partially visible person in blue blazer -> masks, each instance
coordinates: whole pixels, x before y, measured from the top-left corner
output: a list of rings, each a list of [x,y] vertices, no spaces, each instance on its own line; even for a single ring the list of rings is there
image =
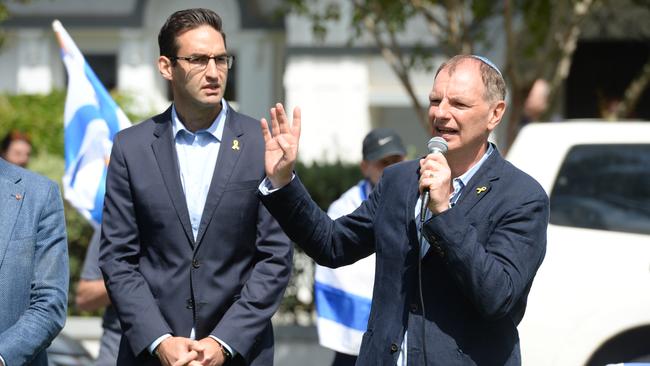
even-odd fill
[[[459,55],[442,64],[435,75],[428,112],[432,134],[445,140],[449,147],[446,154],[432,153],[421,159],[396,164],[386,168],[380,182],[357,210],[334,221],[312,201],[293,170],[297,154],[301,122],[299,109],[295,109],[291,125],[281,103],[271,110],[271,131],[266,120],[261,121],[266,146],[265,163],[267,178],[259,187],[263,202],[288,235],[322,266],[339,267],[376,253],[376,267],[373,297],[367,330],[363,336],[356,366],[399,365],[521,365],[521,360],[517,325],[524,315],[528,292],[546,251],[546,232],[549,216],[549,200],[543,188],[532,178],[503,159],[496,146],[488,141],[488,136],[500,122],[506,108],[504,79],[496,66],[483,56]],[[424,212],[419,208],[427,189],[430,196]]]
[[[53,182],[39,175],[19,167],[0,158],[0,366],[36,365],[44,366],[48,364],[45,350],[65,324],[69,275],[67,243],[63,206],[58,186]]]

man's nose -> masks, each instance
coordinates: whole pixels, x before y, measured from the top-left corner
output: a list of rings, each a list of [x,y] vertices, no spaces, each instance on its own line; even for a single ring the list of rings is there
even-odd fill
[[[442,99],[436,107],[434,107],[434,118],[439,119],[443,119],[447,118],[449,111],[449,103],[445,100],[447,99]]]

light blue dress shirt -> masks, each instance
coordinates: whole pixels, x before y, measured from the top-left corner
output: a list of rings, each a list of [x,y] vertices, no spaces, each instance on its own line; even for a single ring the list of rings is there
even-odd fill
[[[228,104],[222,99],[222,109],[213,122],[208,128],[191,133],[180,120],[174,105],[172,109],[172,130],[177,157],[181,182],[188,209],[193,235],[196,240],[204,208],[218,156],[228,110]],[[165,339],[172,336],[166,333],[154,341],[149,348],[152,354],[158,345]],[[227,349],[233,357],[236,354],[233,349],[224,342],[214,336],[210,336]],[[188,338],[195,339],[195,332],[193,327]]]

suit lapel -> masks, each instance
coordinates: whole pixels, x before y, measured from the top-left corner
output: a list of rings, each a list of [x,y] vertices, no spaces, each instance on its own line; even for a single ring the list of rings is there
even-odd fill
[[[246,148],[246,142],[242,137],[244,134],[240,126],[237,122],[237,116],[230,106],[228,110],[218,156],[202,215],[196,242],[198,247],[213,216],[213,212],[219,204],[230,178],[239,158],[242,154],[241,150]]]
[[[25,193],[22,183],[22,178],[12,170],[8,163],[0,158],[0,223],[2,223],[0,226],[0,268],[2,264],[18,215],[21,208]]]
[[[177,156],[175,151],[171,125],[171,106],[162,116],[161,120],[157,120],[154,132],[156,139],[152,142],[152,147],[159,169],[175,210],[192,247],[194,247],[194,239],[192,230],[186,201],[181,184]]]
[[[476,173],[464,188],[457,204],[457,206],[461,207],[465,212],[469,212],[477,203],[490,193],[492,186],[492,182],[499,179],[498,172],[503,160],[500,156],[498,151],[496,149]]]

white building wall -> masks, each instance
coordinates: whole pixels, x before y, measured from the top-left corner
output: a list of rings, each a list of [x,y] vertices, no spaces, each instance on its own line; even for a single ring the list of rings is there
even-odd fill
[[[370,127],[368,103],[368,77],[366,64],[355,58],[327,58],[305,56],[301,57],[292,57],[286,68],[284,83],[286,90],[286,107],[292,113],[294,106],[300,106],[302,113],[302,128],[300,158],[302,162],[325,161],[332,162],[338,160],[349,162],[358,162],[361,158],[361,141]]]

